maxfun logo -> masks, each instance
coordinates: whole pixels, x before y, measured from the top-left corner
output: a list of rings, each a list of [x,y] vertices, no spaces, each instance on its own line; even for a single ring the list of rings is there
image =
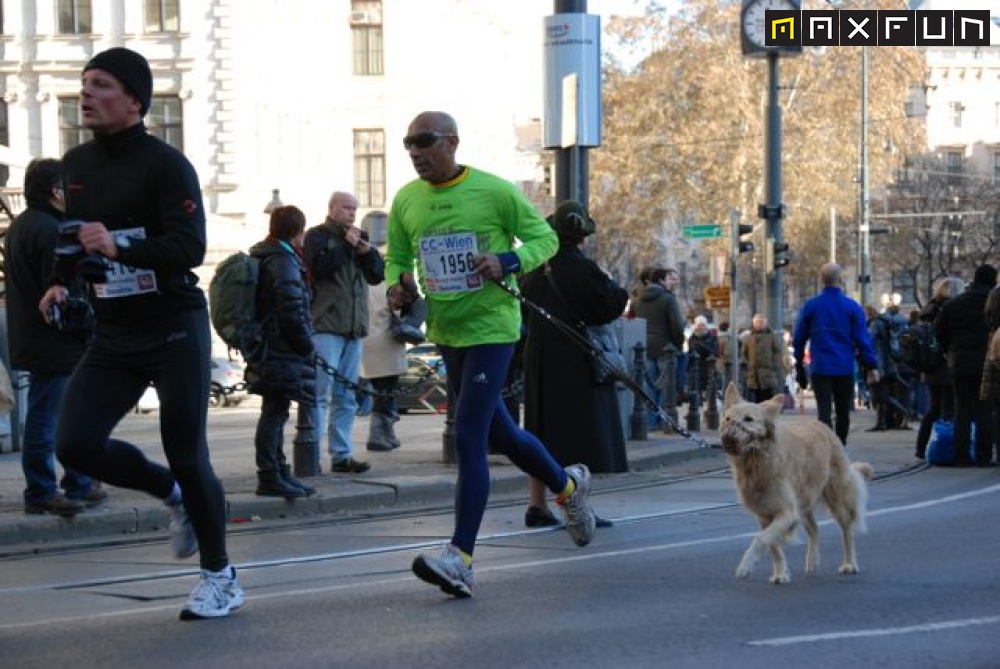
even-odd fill
[[[765,10],[765,47],[811,46],[857,46],[990,47],[990,10]]]

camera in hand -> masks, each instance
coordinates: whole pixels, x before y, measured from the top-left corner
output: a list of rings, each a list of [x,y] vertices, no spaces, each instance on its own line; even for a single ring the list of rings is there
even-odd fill
[[[70,220],[60,223],[55,252],[58,262],[67,264],[73,268],[75,274],[89,283],[105,283],[107,279],[107,271],[110,267],[108,261],[103,257],[97,254],[87,254],[79,240],[79,231],[84,222],[79,220]]]
[[[49,324],[62,332],[80,335],[88,335],[93,329],[95,316],[92,306],[87,299],[79,297],[68,297],[64,302],[51,304],[48,310],[48,316]]]

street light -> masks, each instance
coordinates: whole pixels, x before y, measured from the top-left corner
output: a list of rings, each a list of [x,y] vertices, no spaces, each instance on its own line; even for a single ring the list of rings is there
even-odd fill
[[[271,199],[265,206],[263,213],[270,215],[275,208],[283,206],[283,203],[280,198],[278,188],[274,188],[272,191],[272,195]]]

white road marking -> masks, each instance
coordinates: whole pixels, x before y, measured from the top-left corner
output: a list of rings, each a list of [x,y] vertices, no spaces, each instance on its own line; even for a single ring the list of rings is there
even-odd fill
[[[1000,616],[989,616],[899,627],[887,628],[880,628],[775,638],[751,641],[746,644],[752,646],[768,646],[773,647],[857,638],[888,636],[939,631],[984,625],[1000,624]]]

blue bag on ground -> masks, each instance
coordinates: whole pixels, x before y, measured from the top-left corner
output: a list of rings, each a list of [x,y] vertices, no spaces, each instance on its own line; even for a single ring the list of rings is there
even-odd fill
[[[956,458],[954,436],[954,426],[952,422],[944,420],[938,420],[934,422],[931,437],[928,443],[925,455],[926,462],[931,465],[942,466],[954,466]],[[975,438],[975,425],[972,423],[970,434],[970,450],[974,450]],[[971,453],[970,458],[974,459]]]

